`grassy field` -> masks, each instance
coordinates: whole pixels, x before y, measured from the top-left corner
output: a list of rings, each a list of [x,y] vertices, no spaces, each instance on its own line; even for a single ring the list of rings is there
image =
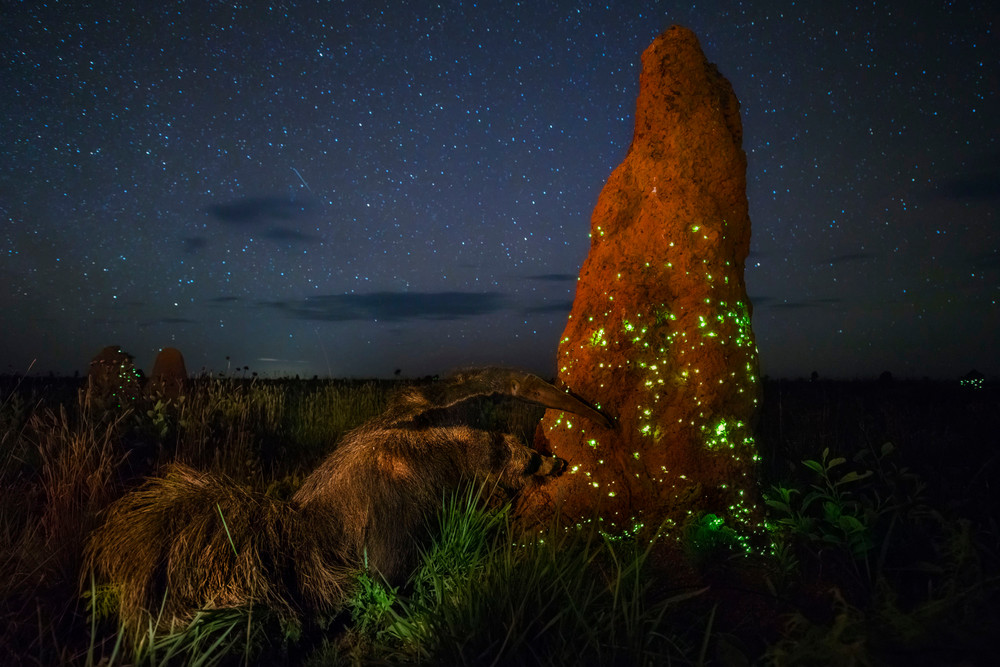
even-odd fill
[[[359,569],[354,595],[344,610],[332,618],[287,619],[264,609],[207,610],[184,631],[129,634],[117,625],[113,589],[82,574],[82,546],[105,506],[173,460],[230,477],[279,499],[287,498],[346,431],[381,411],[398,381],[291,381],[205,378],[192,383],[181,398],[96,396],[81,390],[79,380],[0,377],[0,664],[305,664],[742,665],[992,664],[1000,587],[1000,536],[997,494],[1000,397],[995,386],[976,389],[929,381],[832,382],[766,381],[758,437],[762,461],[759,474],[775,548],[767,557],[747,557],[711,515],[694,518],[683,534],[683,564],[665,558],[657,542],[551,529],[540,534],[521,532],[507,504],[484,502],[478,488],[463,490],[446,504],[438,538],[406,586],[392,590]],[[484,399],[467,404],[468,420],[530,438],[541,411],[522,404]]]

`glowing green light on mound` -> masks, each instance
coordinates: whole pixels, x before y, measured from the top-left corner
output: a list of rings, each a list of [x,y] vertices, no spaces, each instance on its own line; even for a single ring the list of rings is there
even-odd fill
[[[645,393],[634,405],[637,411],[632,415],[637,433],[653,446],[670,446],[664,437],[676,429],[694,429],[706,450],[730,468],[733,479],[752,480],[747,467],[759,460],[750,428],[740,420],[712,413],[715,390],[706,386],[732,384],[732,395],[751,394],[747,400],[756,406],[752,384],[759,382],[756,376],[756,351],[751,330],[749,302],[739,299],[728,302],[718,298],[718,291],[712,297],[698,296],[695,302],[649,304],[650,308],[621,317],[616,327],[614,308],[586,317],[591,327],[587,342],[597,351],[611,347],[629,355],[624,362],[595,359],[598,373],[619,370],[638,374],[636,380]],[[728,501],[718,507],[725,515],[704,528],[712,530],[733,531],[721,521],[735,522],[735,528],[760,535],[761,527],[755,524],[753,512],[737,484],[719,484]],[[734,364],[723,377],[707,378],[695,365],[705,349],[723,353]],[[675,486],[678,494],[705,482],[668,472],[664,466],[658,466],[664,475],[652,481]],[[693,414],[676,422],[667,403],[674,400],[679,391],[689,395],[694,407]],[[688,271],[688,275],[701,274],[710,289],[715,290],[731,282],[725,274],[722,280],[707,268],[701,271]],[[598,489],[600,473],[585,470],[600,463],[573,465],[571,473],[583,472],[589,485]],[[573,368],[575,350],[562,349],[561,353],[569,357],[567,368]],[[583,437],[583,441],[596,451],[597,439]],[[613,377],[600,377],[599,386],[605,388]],[[623,516],[606,519],[620,528]],[[560,418],[551,428],[572,426]],[[687,323],[681,331],[672,324],[682,319]],[[692,225],[691,232],[700,232],[703,226]],[[609,302],[614,302],[614,295],[604,292]],[[633,451],[633,459],[640,460],[640,451]],[[746,538],[741,536],[736,540],[747,546]],[[615,497],[615,491],[608,491],[608,497]],[[701,335],[692,335],[691,326]],[[743,348],[736,357],[734,348]]]
[[[590,337],[589,342],[592,347],[603,346],[607,346],[608,342],[605,336],[605,332],[604,328],[600,328],[592,333]]]
[[[715,450],[720,449],[740,450],[742,452],[754,452],[755,447],[753,439],[746,429],[746,425],[742,420],[720,419],[714,426],[704,425],[700,428],[705,434],[703,443],[706,448]],[[740,461],[739,456],[734,454],[734,461]]]

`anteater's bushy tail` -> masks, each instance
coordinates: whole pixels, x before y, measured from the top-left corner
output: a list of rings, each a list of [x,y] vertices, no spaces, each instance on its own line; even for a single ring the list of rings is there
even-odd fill
[[[232,480],[200,472],[175,463],[166,468],[163,475],[150,480],[113,503],[106,512],[104,524],[92,534],[86,552],[85,574],[93,571],[98,581],[109,583],[118,591],[121,623],[135,631],[144,631],[152,618],[161,625],[186,624],[197,609],[263,605],[285,616],[298,617],[303,604],[319,612],[336,606],[342,600],[351,575],[330,545],[332,526],[308,525],[293,506],[236,484]]]

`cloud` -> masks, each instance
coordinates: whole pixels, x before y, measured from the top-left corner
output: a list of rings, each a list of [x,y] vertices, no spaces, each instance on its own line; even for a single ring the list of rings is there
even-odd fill
[[[143,322],[138,326],[142,327],[146,327],[160,325],[193,324],[197,324],[199,321],[186,318],[181,318],[167,317]]]
[[[578,276],[576,274],[562,273],[553,273],[551,274],[543,274],[526,276],[526,279],[531,280],[555,282],[561,282],[576,281]]]
[[[873,255],[870,253],[851,253],[849,254],[844,254],[835,256],[828,259],[827,261],[830,265],[850,262],[864,260],[869,258]]]
[[[322,241],[321,237],[305,234],[292,229],[280,227],[273,227],[264,232],[262,236],[266,239],[281,242],[318,243]]]
[[[785,310],[791,310],[815,307],[817,304],[803,301],[793,302],[783,301],[785,302],[778,302],[767,304],[767,307]]]
[[[960,175],[952,179],[945,180],[940,186],[939,191],[945,197],[955,199],[1000,199],[1000,170],[995,165],[982,171]]]
[[[367,294],[345,294],[317,296],[295,301],[264,303],[297,319],[333,322],[354,321],[380,321],[397,322],[409,320],[450,320],[461,319],[494,313],[507,308],[507,299],[499,292],[375,292]]]
[[[224,223],[241,226],[249,225],[276,220],[290,220],[302,216],[308,211],[309,207],[304,201],[282,196],[269,196],[267,197],[250,197],[219,204],[214,204],[208,207],[207,211],[215,218]]]
[[[526,314],[540,314],[554,312],[566,314],[572,309],[573,301],[568,299],[544,304],[536,306],[530,306],[521,311]]]
[[[199,250],[207,246],[208,242],[205,237],[187,237],[182,239],[183,248],[186,253],[193,254]]]

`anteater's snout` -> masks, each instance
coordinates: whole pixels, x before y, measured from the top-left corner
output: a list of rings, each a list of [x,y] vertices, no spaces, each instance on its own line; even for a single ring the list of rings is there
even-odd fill
[[[540,466],[535,474],[543,476],[558,476],[565,470],[567,463],[565,460],[555,456],[543,458]]]

